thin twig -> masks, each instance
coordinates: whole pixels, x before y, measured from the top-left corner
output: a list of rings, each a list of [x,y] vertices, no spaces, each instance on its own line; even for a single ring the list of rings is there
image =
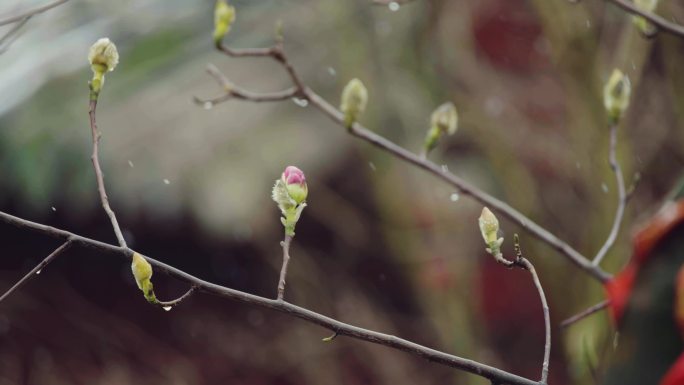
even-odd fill
[[[617,143],[617,124],[612,124],[610,128],[609,161],[610,166],[616,177],[616,185],[618,192],[618,203],[612,227],[610,232],[605,242],[593,260],[592,264],[595,266],[599,265],[615,242],[617,238],[624,214],[625,208],[627,201],[627,196],[624,179],[620,165],[617,159],[616,151]]]
[[[93,150],[91,158],[94,168],[96,176],[98,190],[102,206],[109,217],[118,242],[121,247],[126,248],[127,245],[115,215],[109,204],[108,197],[105,188],[103,174],[99,162],[99,155],[98,151],[100,136],[96,123],[96,116],[97,98],[93,98],[90,100],[89,109],[90,123],[93,142]]]
[[[647,12],[638,8],[634,3],[626,0],[607,0],[631,14],[640,16],[647,20],[665,32],[667,32],[680,37],[684,37],[684,27],[675,23],[671,22],[660,16],[650,12]]]
[[[430,173],[459,190],[462,194],[467,195],[516,222],[537,238],[546,243],[567,257],[570,261],[593,277],[601,282],[605,282],[612,277],[598,266],[592,264],[590,260],[566,243],[509,205],[497,199],[480,189],[432,162],[403,148],[383,137],[373,132],[356,122],[349,129],[350,134],[367,142],[389,153],[399,159],[416,166]],[[301,79],[287,60],[282,49],[278,51],[281,56],[275,57],[267,48],[257,54],[237,56],[271,56],[286,67],[295,87],[301,92],[301,96],[339,125],[345,126],[344,114],[312,90],[301,83]],[[221,51],[226,53],[227,47],[222,46]]]
[[[183,271],[151,258],[145,256],[146,260],[159,271],[169,275],[196,287],[198,291],[280,312],[326,328],[338,334],[404,351],[432,362],[462,370],[497,382],[518,385],[540,385],[537,381],[521,377],[512,373],[471,360],[432,349],[395,336],[357,327],[320,314],[287,302],[262,297],[225,287],[202,280]],[[130,261],[133,251],[125,247],[119,247],[88,238],[60,229],[16,217],[0,211],[0,221],[19,228],[31,230],[49,236],[65,240],[71,239],[73,243],[96,250],[108,255],[115,255]]]
[[[537,273],[534,267],[530,261],[523,257],[519,241],[518,234],[514,234],[514,243],[516,258],[513,262],[505,260],[501,255],[500,254],[496,261],[504,260],[504,265],[510,267],[511,265],[516,266],[529,271],[532,276],[533,281],[540,297],[543,312],[545,327],[545,337],[544,354],[541,373],[540,384],[547,385],[550,359],[551,341],[551,331],[549,309],[545,294]]]
[[[61,254],[68,249],[72,242],[71,238],[67,237],[64,243],[56,249],[25,275],[14,285],[3,294],[0,298],[0,303],[16,290],[25,284],[29,280],[33,277],[40,273],[49,263]]]
[[[563,329],[568,327],[581,320],[601,310],[606,308],[609,304],[609,300],[604,300],[566,319],[560,323],[560,327]]]
[[[283,300],[284,298],[287,271],[290,258],[289,251],[290,246],[293,236],[287,234],[281,244],[283,252],[283,261],[280,274],[277,293],[277,300]]]
[[[19,31],[26,23],[30,20],[31,16],[27,16],[17,23],[6,33],[0,38],[0,54],[2,54],[8,50],[11,44],[15,41]]]
[[[192,285],[190,289],[180,297],[174,300],[168,301],[157,301],[158,306],[159,305],[167,311],[174,307],[178,305],[183,301],[192,295],[198,288],[196,285]]]
[[[25,18],[33,16],[46,11],[67,2],[69,0],[57,0],[50,3],[25,11],[13,16],[7,16],[3,18],[0,18],[0,26],[19,21]]]

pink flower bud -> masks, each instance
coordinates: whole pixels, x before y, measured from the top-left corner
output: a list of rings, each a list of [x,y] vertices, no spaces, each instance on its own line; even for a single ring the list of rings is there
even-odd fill
[[[298,168],[294,166],[288,166],[283,173],[281,179],[285,184],[287,188],[288,193],[293,200],[299,204],[305,200],[307,196],[308,190],[304,173]]]

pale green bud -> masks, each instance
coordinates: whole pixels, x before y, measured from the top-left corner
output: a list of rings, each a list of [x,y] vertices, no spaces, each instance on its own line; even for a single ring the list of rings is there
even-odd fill
[[[443,134],[453,135],[457,131],[458,125],[458,116],[457,111],[453,103],[449,102],[446,102],[434,110],[431,116],[431,125],[426,136],[424,145],[426,154],[436,147],[440,139]]]
[[[647,20],[640,16],[636,15],[632,17],[633,22],[644,36],[650,37],[654,35],[657,31],[657,27]],[[634,0],[634,5],[639,9],[646,12],[652,13],[657,6],[659,0]]]
[[[213,37],[216,45],[220,45],[221,42],[230,30],[231,26],[235,19],[235,8],[228,4],[226,0],[217,0],[215,7],[214,19],[215,27]]]
[[[487,251],[494,256],[500,255],[500,247],[503,242],[503,238],[498,238],[499,224],[498,220],[494,214],[486,207],[484,207],[478,221],[481,234],[487,246],[488,246]]]
[[[354,78],[344,88],[342,93],[340,110],[344,113],[345,125],[349,128],[354,123],[365,110],[368,100],[368,95],[367,90],[363,83],[358,79]]]
[[[151,279],[153,272],[151,264],[141,255],[134,251],[132,258],[131,269],[137,285],[144,295],[147,300],[152,303],[156,303],[156,300]]]
[[[611,75],[608,81],[605,85],[603,94],[604,104],[611,124],[615,124],[620,120],[628,106],[631,92],[631,85],[628,77],[622,73],[619,69],[615,69]]]
[[[90,83],[91,90],[93,94],[91,97],[97,97],[104,83],[104,74],[109,71],[113,71],[118,63],[119,57],[116,46],[107,38],[101,38],[94,43],[90,48],[88,56],[88,60],[91,66],[93,73],[93,77]]]

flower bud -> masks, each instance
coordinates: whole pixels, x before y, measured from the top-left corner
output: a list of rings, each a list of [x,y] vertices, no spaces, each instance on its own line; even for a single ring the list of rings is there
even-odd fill
[[[217,0],[215,7],[214,19],[215,27],[213,36],[215,44],[218,46],[229,31],[235,19],[235,8],[228,4],[226,0]]]
[[[498,238],[499,224],[498,220],[494,214],[486,207],[484,207],[478,221],[479,227],[483,238],[487,246],[488,246],[487,251],[496,257],[500,252],[500,247],[503,242],[503,238]]]
[[[446,133],[452,135],[456,132],[458,125],[458,115],[454,104],[450,102],[446,102],[438,107],[431,115],[431,125],[439,128],[442,133]]]
[[[353,124],[364,111],[366,107],[368,99],[368,95],[367,90],[362,82],[355,78],[350,81],[344,88],[342,93],[340,110],[344,113],[345,125],[349,128]]]
[[[302,203],[306,199],[308,191],[304,173],[298,168],[294,166],[288,166],[283,173],[281,179],[285,183],[289,196],[298,204]]]
[[[640,16],[636,15],[632,17],[633,22],[644,36],[649,37],[654,36],[658,29],[651,22]],[[658,0],[635,0],[634,5],[639,9],[645,12],[652,13],[655,9],[658,3]]]
[[[294,166],[288,166],[283,173],[280,179],[276,180],[272,192],[272,198],[278,205],[283,216],[281,220],[284,226],[287,235],[294,235],[294,228],[303,210],[306,205],[305,201],[308,193],[308,189],[304,173],[298,168]]]
[[[94,43],[90,48],[88,56],[88,60],[91,66],[93,73],[93,78],[90,83],[90,86],[95,96],[99,93],[104,83],[104,74],[109,71],[113,71],[118,63],[119,57],[116,46],[107,38],[101,38]]]
[[[631,91],[631,85],[628,77],[622,73],[619,69],[615,69],[609,79],[604,88],[603,98],[608,117],[611,124],[616,124],[624,114],[629,104],[629,100]]]
[[[424,144],[424,153],[425,155],[437,146],[439,140],[443,134],[453,135],[457,131],[458,125],[458,115],[455,106],[450,102],[446,102],[433,111],[431,118],[431,125],[426,136]]]
[[[149,302],[155,303],[156,299],[153,288],[153,285],[151,281],[152,273],[152,267],[143,256],[136,252],[133,252],[131,268],[137,285]]]

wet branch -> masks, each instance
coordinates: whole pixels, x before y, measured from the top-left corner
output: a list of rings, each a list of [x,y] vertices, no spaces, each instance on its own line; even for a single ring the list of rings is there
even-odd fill
[[[158,271],[162,272],[189,284],[198,291],[280,312],[320,326],[330,330],[338,336],[346,336],[400,350],[436,363],[469,372],[488,379],[493,382],[517,385],[540,385],[537,381],[532,380],[471,360],[432,349],[398,337],[354,326],[284,301],[265,298],[208,282],[159,261],[145,256],[146,260]],[[129,262],[134,251],[126,247],[119,247],[81,236],[64,230],[41,224],[0,212],[0,221],[19,228],[29,230],[66,241],[70,239],[73,244],[99,251],[104,255],[121,257]]]
[[[615,174],[616,180],[616,185],[618,192],[618,203],[612,227],[610,232],[605,242],[592,261],[593,266],[598,266],[605,257],[610,249],[616,241],[624,215],[625,208],[628,198],[623,175],[620,164],[617,160],[616,150],[617,144],[617,124],[612,124],[610,128],[609,163],[612,170]]]

